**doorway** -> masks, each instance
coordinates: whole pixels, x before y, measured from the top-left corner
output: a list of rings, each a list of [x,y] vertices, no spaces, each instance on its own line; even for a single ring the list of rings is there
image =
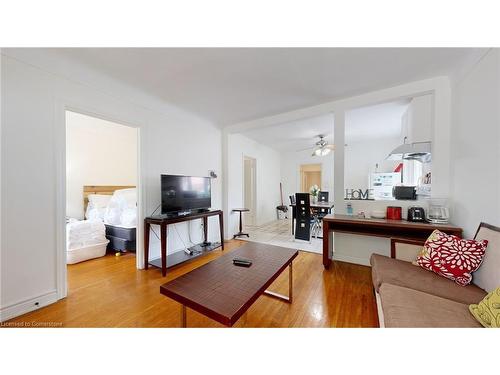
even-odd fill
[[[256,225],[256,159],[245,155],[243,158],[243,201],[244,207],[251,210],[245,213],[245,225]]]
[[[66,242],[64,247],[66,267],[66,288],[82,287],[82,280],[77,276],[82,268],[95,269],[106,266],[109,261],[115,261],[115,255],[135,259],[137,231],[138,216],[140,208],[138,196],[139,170],[139,128],[121,124],[73,111],[65,110],[65,188]],[[103,273],[103,278],[112,277]]]
[[[321,191],[322,171],[322,165],[318,163],[319,164],[304,164],[300,165],[300,174],[301,188],[301,192],[308,193],[313,185],[317,185]]]

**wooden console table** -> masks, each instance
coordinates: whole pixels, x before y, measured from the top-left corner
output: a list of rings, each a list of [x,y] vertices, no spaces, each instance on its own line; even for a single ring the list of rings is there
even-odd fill
[[[162,276],[166,276],[167,262],[169,267],[172,267],[179,264],[193,259],[203,255],[208,251],[204,249],[196,254],[189,255],[182,251],[175,252],[167,257],[167,226],[171,224],[199,219],[203,219],[204,241],[206,245],[208,234],[208,217],[213,216],[218,216],[219,218],[220,235],[221,241],[217,246],[209,246],[210,251],[221,246],[224,251],[223,215],[223,210],[214,210],[190,215],[169,218],[164,215],[158,216],[146,217],[144,221],[144,252],[145,254],[144,267],[147,271],[149,267],[149,242],[151,225],[160,225],[161,253],[161,266]]]
[[[323,219],[323,265],[327,270],[331,263],[332,252],[329,233],[334,232],[361,235],[390,238],[424,240],[436,229],[460,237],[462,236],[462,229],[453,225],[443,224],[432,224],[424,222],[411,222],[404,220],[372,219],[373,218],[359,218],[355,216],[343,215],[334,214],[336,215],[326,215]]]

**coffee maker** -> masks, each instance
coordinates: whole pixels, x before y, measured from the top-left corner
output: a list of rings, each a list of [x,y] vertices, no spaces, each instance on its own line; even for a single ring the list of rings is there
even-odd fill
[[[449,211],[447,201],[446,199],[431,199],[428,211],[427,212],[427,221],[431,223],[438,224],[447,224],[449,221]]]

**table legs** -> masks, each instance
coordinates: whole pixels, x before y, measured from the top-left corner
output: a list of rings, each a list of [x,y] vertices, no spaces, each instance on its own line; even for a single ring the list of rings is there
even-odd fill
[[[233,236],[233,239],[235,239],[242,236],[247,236],[247,238],[249,238],[249,234],[247,233],[243,233],[242,230],[243,229],[242,224],[242,211],[239,211],[239,232]]]
[[[222,251],[224,251],[224,228],[223,219],[223,215],[222,211],[219,215],[219,220],[220,232],[220,236]]]
[[[288,296],[283,295],[278,293],[267,290],[264,291],[264,294],[277,299],[284,301],[288,303],[292,303],[293,299],[293,263],[290,263],[289,268],[289,291]]]
[[[166,250],[167,244],[167,226],[162,224],[160,227],[161,229],[161,262],[162,276],[166,276],[166,266],[167,248]]]
[[[186,307],[185,305],[181,305],[181,312],[180,310],[181,318],[181,326],[182,328],[186,328],[187,324],[186,311]]]
[[[330,252],[330,239],[329,226],[328,222],[323,221],[323,264],[325,269],[329,269],[331,263]]]
[[[204,239],[204,243],[207,243],[208,239],[208,217],[203,217],[202,222],[203,220],[203,229]]]
[[[267,295],[274,298],[284,301],[291,304],[293,300],[293,263],[291,262],[289,266],[289,287],[288,296],[283,295],[278,293],[267,290],[265,290],[263,294]],[[180,319],[182,328],[186,328],[187,326],[186,306],[182,304],[180,306]],[[247,320],[247,311],[245,311],[243,318],[244,325]]]
[[[150,229],[150,223],[146,221],[145,220],[144,229],[144,269],[148,270],[149,264],[149,249]]]

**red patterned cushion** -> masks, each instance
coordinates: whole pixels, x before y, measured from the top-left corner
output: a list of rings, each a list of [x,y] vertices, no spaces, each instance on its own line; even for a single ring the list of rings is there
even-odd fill
[[[458,284],[464,286],[469,284],[472,279],[472,272],[476,271],[482,263],[488,242],[487,240],[475,241],[477,240],[467,240],[435,230],[426,241],[422,250],[417,257],[416,263],[420,266],[439,275],[455,281]]]

